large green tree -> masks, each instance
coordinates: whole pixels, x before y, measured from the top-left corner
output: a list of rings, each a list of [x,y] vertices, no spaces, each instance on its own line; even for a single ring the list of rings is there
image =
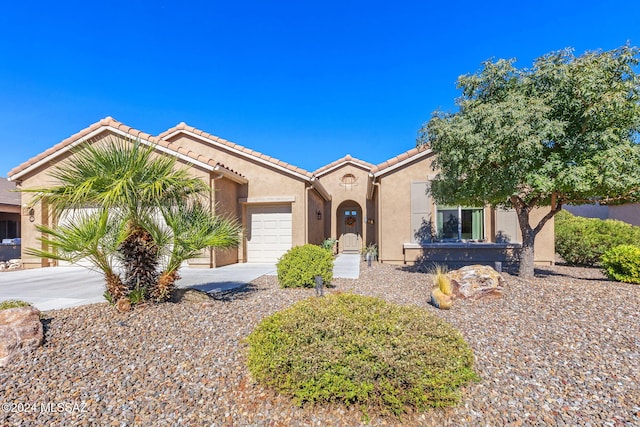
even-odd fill
[[[22,190],[36,193],[36,200],[46,201],[65,221],[53,227],[41,225],[37,227],[43,234],[42,240],[46,249],[29,249],[29,253],[39,256],[75,262],[81,259],[87,260],[106,277],[106,298],[115,302],[122,298],[162,301],[169,297],[178,278],[178,269],[183,261],[198,256],[204,248],[230,248],[238,245],[241,226],[234,220],[214,215],[204,205],[210,190],[202,180],[192,177],[186,168],[178,168],[175,159],[168,156],[156,155],[154,146],[144,146],[139,141],[108,139],[99,142],[86,144],[74,152],[69,159],[54,169],[51,175],[58,183],[50,187]]]
[[[462,93],[457,101],[458,111],[451,113],[436,111],[420,131],[418,144],[430,146],[437,155],[434,166],[438,173],[431,187],[432,194],[438,203],[477,206],[486,204],[514,208],[517,214],[522,235],[522,250],[519,275],[530,278],[534,273],[534,240],[549,220],[567,203],[588,203],[598,200],[602,203],[617,203],[638,200],[640,185],[640,151],[636,138],[640,125],[640,88],[636,69],[639,51],[636,47],[625,46],[610,51],[592,51],[576,57],[571,49],[550,53],[535,60],[531,68],[518,69],[514,66],[515,60],[486,61],[479,72],[459,77],[458,86]],[[545,214],[532,221],[532,210],[545,206]]]

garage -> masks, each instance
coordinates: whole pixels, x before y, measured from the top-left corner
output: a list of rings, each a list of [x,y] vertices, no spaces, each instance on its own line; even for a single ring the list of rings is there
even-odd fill
[[[265,262],[273,263],[291,248],[292,244],[292,222],[291,205],[256,206],[251,206],[247,207],[248,236],[246,245],[248,262]]]

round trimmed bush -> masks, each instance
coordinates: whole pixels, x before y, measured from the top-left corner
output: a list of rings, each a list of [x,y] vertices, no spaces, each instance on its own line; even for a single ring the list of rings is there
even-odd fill
[[[306,287],[311,288],[315,287],[315,276],[318,275],[322,277],[325,284],[329,284],[333,278],[333,256],[331,252],[319,246],[310,244],[296,247],[291,249],[281,257],[277,264],[277,275],[280,286],[284,288],[293,287]]]
[[[606,251],[602,257],[602,266],[605,273],[609,278],[618,281],[627,283],[640,284],[640,247],[633,245],[620,245]]]
[[[381,299],[350,294],[334,294],[321,298],[309,298],[263,320],[248,337],[248,367],[253,377],[259,382],[293,398],[297,404],[335,402],[358,405],[362,408],[372,408],[397,415],[414,410],[455,405],[460,399],[459,387],[478,378],[473,369],[473,353],[458,331],[435,315],[417,307],[403,306],[388,303]]]
[[[555,217],[556,252],[570,265],[594,266],[598,264],[604,252],[618,245],[631,244],[640,241],[640,228],[618,220],[605,220],[575,216],[566,211],[560,211]]]

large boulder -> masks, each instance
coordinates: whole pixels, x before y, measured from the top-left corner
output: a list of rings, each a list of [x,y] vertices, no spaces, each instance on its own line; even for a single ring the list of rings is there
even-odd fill
[[[466,299],[497,298],[502,297],[504,288],[504,280],[502,276],[491,267],[483,265],[469,265],[448,273],[452,286],[452,294],[457,298]]]
[[[34,307],[28,306],[0,310],[0,367],[6,367],[16,359],[20,355],[29,353],[39,347],[43,341],[43,326],[40,320],[40,311]]]

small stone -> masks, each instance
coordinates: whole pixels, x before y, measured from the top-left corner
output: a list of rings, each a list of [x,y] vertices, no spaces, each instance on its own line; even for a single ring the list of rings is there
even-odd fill
[[[117,301],[116,305],[116,309],[120,312],[127,312],[131,310],[131,303],[129,299],[125,298],[122,298]]]

